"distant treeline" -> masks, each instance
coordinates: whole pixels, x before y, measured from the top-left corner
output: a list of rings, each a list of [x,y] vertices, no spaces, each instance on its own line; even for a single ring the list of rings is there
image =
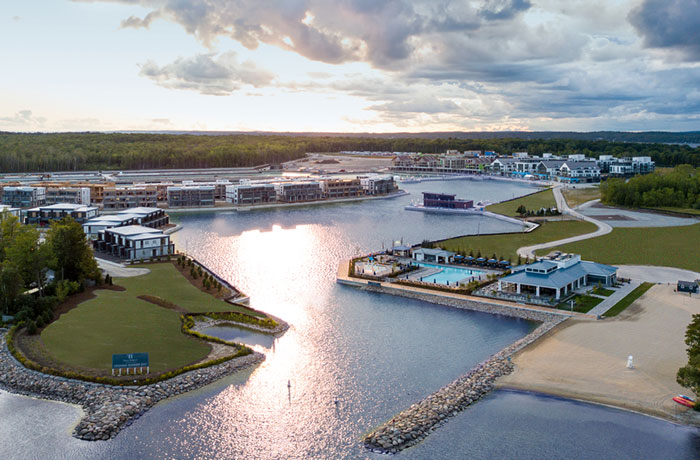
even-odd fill
[[[700,168],[694,168],[688,164],[675,167],[671,172],[661,172],[635,177],[626,182],[621,179],[611,179],[601,184],[601,193],[602,201],[607,204],[635,207],[671,207],[700,209]]]
[[[533,154],[548,152],[559,154],[585,154],[592,157],[602,155],[627,156],[651,156],[660,167],[687,164],[700,167],[700,149],[682,145],[613,142],[567,139],[476,139],[403,137],[399,138],[322,136],[316,135],[298,136],[263,134],[208,135],[176,134],[116,133],[109,134],[89,133],[35,134],[0,133],[0,172],[14,172],[127,169],[243,167],[269,163],[275,164],[303,157],[306,152],[336,152],[344,150],[375,151],[414,151],[428,153],[441,153],[448,149],[465,150],[491,150],[504,154],[525,150]]]

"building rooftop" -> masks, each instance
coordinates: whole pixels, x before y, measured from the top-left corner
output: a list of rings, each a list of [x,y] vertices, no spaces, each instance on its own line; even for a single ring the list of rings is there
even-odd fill
[[[55,210],[76,211],[74,212],[83,211],[95,210],[99,208],[93,206],[89,206],[81,204],[65,203],[57,203],[52,205],[42,206],[30,209],[29,211],[51,210]]]
[[[540,286],[554,289],[561,288],[581,278],[585,275],[606,276],[616,273],[617,267],[610,266],[589,261],[579,261],[570,266],[562,268],[555,262],[547,260],[543,260],[532,264],[515,268],[516,272],[501,279],[506,282]],[[539,273],[535,270],[543,270]]]
[[[129,226],[117,227],[108,229],[105,231],[115,234],[128,237],[133,237],[138,235],[155,234],[163,234],[162,230],[155,229],[138,225],[127,225]]]
[[[440,256],[452,256],[456,253],[453,252],[441,249],[425,248],[421,248],[416,250],[415,249],[414,253],[420,253],[429,255]]]

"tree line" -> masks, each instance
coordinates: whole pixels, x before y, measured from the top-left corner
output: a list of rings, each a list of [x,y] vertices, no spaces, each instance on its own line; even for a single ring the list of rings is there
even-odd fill
[[[700,209],[700,168],[695,168],[689,165],[681,165],[668,172],[656,172],[652,174],[636,176],[626,181],[622,179],[610,179],[601,184],[601,200],[607,204],[634,207],[671,207]]]
[[[32,333],[53,319],[54,309],[69,295],[82,290],[88,281],[101,282],[101,274],[87,241],[81,225],[69,217],[53,223],[43,239],[37,229],[28,225],[21,225],[15,216],[3,211],[0,215],[0,294],[2,315],[15,315],[16,322],[27,325],[28,332]],[[49,277],[50,269],[53,273]]]
[[[234,167],[248,167],[263,164],[276,164],[303,157],[306,152],[379,151],[442,153],[449,149],[495,151],[505,155],[524,150],[536,155],[548,152],[562,155],[583,154],[592,157],[603,155],[626,156],[649,156],[660,166],[671,166],[686,164],[700,167],[700,149],[682,145],[596,141],[577,139],[530,139],[504,138],[482,139],[411,137],[384,138],[347,136],[247,134],[215,135],[122,133],[74,133],[40,134],[0,133],[0,172],[49,172],[54,171]]]

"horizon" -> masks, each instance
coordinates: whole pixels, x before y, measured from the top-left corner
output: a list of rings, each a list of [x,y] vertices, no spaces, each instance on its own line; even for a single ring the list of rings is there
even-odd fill
[[[456,132],[690,132],[700,127],[700,94],[695,85],[700,78],[700,3],[694,0],[626,0],[560,3],[543,0],[405,1],[281,2],[274,8],[255,2],[139,0],[77,0],[56,2],[7,2],[0,6],[0,39],[13,45],[4,51],[4,71],[0,76],[0,132],[149,132],[176,131],[374,134]]]

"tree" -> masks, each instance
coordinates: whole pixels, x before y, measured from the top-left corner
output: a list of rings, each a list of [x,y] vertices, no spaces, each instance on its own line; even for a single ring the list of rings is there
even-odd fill
[[[22,291],[23,282],[22,277],[15,267],[7,263],[0,263],[0,299],[2,302],[3,314],[10,314],[14,313],[15,302]]]
[[[49,248],[47,245],[39,243],[39,233],[35,228],[28,226],[22,226],[19,230],[15,232],[14,239],[6,249],[6,262],[15,268],[22,278],[25,289],[35,285],[39,290],[40,296],[43,296],[43,292],[48,264],[50,259]]]
[[[527,210],[524,204],[522,204],[516,209],[516,213],[520,216],[523,217],[527,212]]]
[[[677,382],[682,386],[691,389],[696,395],[700,395],[700,314],[695,314],[687,328],[685,337],[685,342],[687,346],[688,364],[680,369],[677,374]]]
[[[86,279],[98,280],[100,275],[99,269],[81,226],[73,218],[65,217],[59,221],[53,222],[47,234],[46,241],[51,254],[51,266],[56,272],[57,278],[82,282]]]

